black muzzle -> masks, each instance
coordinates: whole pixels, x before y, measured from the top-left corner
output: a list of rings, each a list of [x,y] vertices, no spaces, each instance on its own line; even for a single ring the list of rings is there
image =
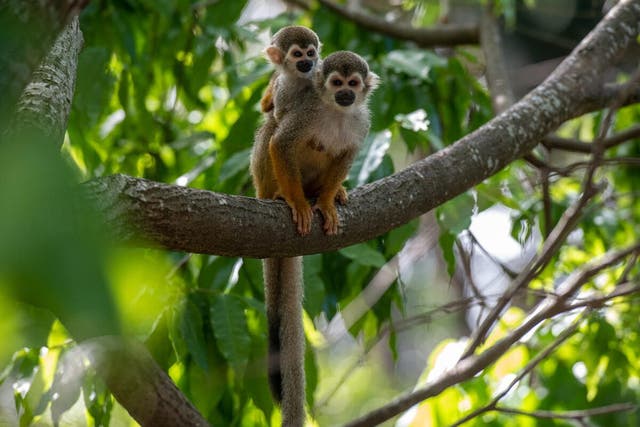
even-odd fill
[[[342,106],[348,106],[354,103],[356,97],[355,93],[351,90],[347,89],[344,89],[337,92],[336,93],[334,97],[336,103]]]
[[[313,61],[311,60],[301,60],[296,63],[296,66],[297,70],[303,73],[307,73],[308,72],[312,69],[313,65]]]

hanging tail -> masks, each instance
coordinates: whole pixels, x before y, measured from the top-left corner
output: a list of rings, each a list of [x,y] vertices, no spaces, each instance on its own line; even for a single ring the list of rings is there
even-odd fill
[[[268,374],[270,389],[275,400],[282,406],[282,425],[288,427],[303,427],[305,416],[304,406],[305,402],[304,345],[304,333],[302,325],[302,296],[303,292],[302,273],[302,257],[290,258],[265,259],[263,263],[264,268],[265,294],[267,313],[269,346],[268,347]]]

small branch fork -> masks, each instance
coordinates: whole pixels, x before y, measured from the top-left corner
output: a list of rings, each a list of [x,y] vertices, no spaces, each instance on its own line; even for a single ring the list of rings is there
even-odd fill
[[[640,241],[625,249],[609,252],[599,259],[584,266],[573,273],[558,289],[558,293],[549,295],[533,308],[527,318],[517,327],[501,339],[480,353],[461,358],[450,370],[432,382],[373,411],[345,425],[349,427],[363,427],[379,424],[407,410],[412,406],[430,397],[436,396],[447,388],[468,380],[498,360],[510,348],[526,335],[544,322],[562,313],[566,313],[579,307],[584,307],[583,316],[589,311],[603,306],[607,302],[615,298],[640,290],[640,284],[620,286],[606,296],[599,296],[589,300],[574,300],[574,296],[585,283],[604,270],[617,265],[629,257],[632,263],[640,253]],[[544,350],[550,352],[570,335],[571,331],[566,333],[567,337],[562,334],[554,347]],[[533,364],[529,370],[533,369]]]

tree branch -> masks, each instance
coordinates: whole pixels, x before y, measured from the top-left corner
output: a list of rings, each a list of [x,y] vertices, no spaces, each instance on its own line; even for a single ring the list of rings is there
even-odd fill
[[[449,387],[467,380],[471,378],[503,356],[507,350],[542,322],[560,313],[572,309],[568,301],[581,286],[602,270],[610,267],[640,250],[640,241],[622,250],[609,252],[599,259],[577,270],[560,286],[557,294],[549,296],[542,301],[532,310],[530,315],[516,328],[483,352],[479,354],[460,359],[451,369],[429,384],[395,400],[357,419],[346,424],[346,427],[364,427],[379,424],[407,410],[412,406],[430,397],[436,396]]]
[[[379,18],[355,8],[349,8],[329,0],[319,0],[320,4],[333,12],[349,21],[353,22],[365,29],[401,40],[415,42],[419,47],[452,46],[467,44],[476,44],[479,40],[478,25],[437,25],[427,28],[417,28]],[[308,9],[309,5],[305,2],[298,0],[286,0],[291,4]]]
[[[63,0],[31,2],[27,4],[19,0],[4,0],[0,5],[0,71],[0,92],[3,98],[0,107],[0,129],[6,129],[6,122],[13,111],[18,100],[27,84],[31,81],[31,76],[49,50],[59,33],[74,16],[87,4],[88,0]]]
[[[228,195],[152,182],[119,175],[86,183],[87,191],[103,212],[111,233],[122,241],[183,251],[234,256],[263,257],[273,256],[282,257],[330,251],[373,238],[409,221],[467,190],[527,153],[546,135],[568,119],[585,113],[593,104],[594,93],[601,94],[601,75],[637,36],[640,19],[640,5],[632,1],[621,1],[549,77],[546,81],[502,114],[456,143],[391,176],[351,191],[348,206],[338,208],[341,224],[339,236],[326,236],[322,231],[319,216],[315,218],[310,236],[301,237],[296,233],[290,217],[290,211],[283,202]]]
[[[619,403],[615,404],[582,410],[564,411],[560,412],[556,411],[545,411],[541,410],[529,412],[517,409],[498,406],[494,410],[501,412],[508,414],[521,415],[541,419],[555,419],[578,420],[595,416],[619,412],[634,411],[637,407],[637,405],[630,403]]]
[[[569,337],[573,335],[584,316],[580,316],[568,327],[550,344],[533,358],[527,364],[512,380],[509,384],[505,387],[486,405],[473,411],[450,426],[456,427],[464,423],[485,413],[495,409],[500,400],[504,398],[512,388],[537,366],[538,364],[555,351],[556,348],[566,341]],[[584,315],[589,310],[585,309],[582,314]]]
[[[168,376],[157,364],[143,345],[132,339],[126,340],[119,337],[101,337],[82,343],[80,346],[86,354],[92,365],[105,381],[110,391],[136,421],[143,427],[172,427],[176,426],[193,427],[201,427],[210,425],[179,390]]]
[[[559,149],[569,151],[584,153],[591,153],[592,148],[592,144],[578,140],[562,138],[554,135],[549,135],[542,140],[543,145],[551,149]],[[640,138],[640,125],[636,125],[609,137],[605,138],[603,142],[605,149],[609,149],[629,141],[636,138]]]
[[[83,45],[83,38],[79,26],[79,20],[76,15],[63,30],[42,63],[34,72],[31,80],[26,87],[17,104],[10,126],[9,134],[14,135],[27,130],[31,131],[36,130],[40,133],[48,136],[57,145],[61,145],[63,141],[74,92],[76,77],[78,55]]]

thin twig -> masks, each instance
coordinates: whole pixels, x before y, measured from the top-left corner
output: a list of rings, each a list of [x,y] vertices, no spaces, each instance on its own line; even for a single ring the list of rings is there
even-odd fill
[[[555,135],[548,135],[542,142],[547,148],[568,151],[584,153],[590,153],[592,149],[592,144],[578,140],[559,137]],[[636,138],[640,138],[640,125],[636,125],[608,137],[603,140],[603,144],[607,150],[615,147]]]
[[[496,407],[494,410],[500,412],[517,415],[527,416],[540,419],[555,419],[578,420],[595,416],[608,414],[618,412],[632,411],[637,409],[638,405],[628,402],[608,405],[600,407],[586,409],[582,410],[562,411],[548,411],[542,410],[530,411],[526,411],[518,409],[501,406]]]
[[[585,316],[590,310],[586,308],[581,315],[550,344],[533,358],[529,362],[511,382],[486,405],[473,411],[456,422],[451,425],[451,427],[456,427],[465,423],[470,420],[495,409],[499,401],[504,398],[513,387],[517,384],[528,374],[542,361],[550,355],[559,346],[573,334]]]
[[[540,255],[530,263],[528,267],[516,278],[505,294],[503,298],[499,299],[495,306],[472,335],[469,345],[463,354],[462,359],[470,357],[483,342],[490,330],[518,290],[525,286],[544,269],[561,246],[568,235],[573,229],[582,215],[582,210],[598,191],[594,178],[596,171],[602,163],[605,150],[604,141],[611,126],[614,114],[628,96],[635,88],[640,80],[640,67],[632,75],[621,90],[619,99],[614,100],[611,107],[604,116],[597,137],[592,144],[592,157],[582,182],[582,195],[564,213],[545,241]]]
[[[618,263],[630,255],[640,250],[640,241],[633,245],[619,251],[610,251],[598,259],[585,265],[572,273],[559,288],[557,295],[547,297],[532,310],[530,316],[514,329],[483,352],[461,360],[452,368],[430,383],[404,396],[400,397],[377,409],[347,424],[348,427],[361,427],[375,425],[387,420],[416,404],[430,397],[436,396],[452,385],[458,384],[471,378],[500,358],[510,348],[524,336],[535,328],[542,322],[570,309],[567,302],[583,284],[590,280],[601,271]]]

